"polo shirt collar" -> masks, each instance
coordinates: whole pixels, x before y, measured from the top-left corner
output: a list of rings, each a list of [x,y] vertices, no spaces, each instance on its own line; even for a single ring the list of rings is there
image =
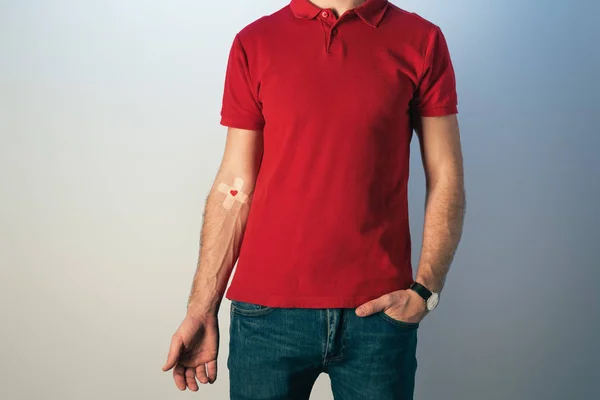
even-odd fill
[[[383,16],[388,6],[388,0],[368,0],[353,9],[362,20],[370,26],[377,27]],[[291,0],[290,6],[294,15],[298,18],[307,19],[314,19],[322,9],[308,0]]]

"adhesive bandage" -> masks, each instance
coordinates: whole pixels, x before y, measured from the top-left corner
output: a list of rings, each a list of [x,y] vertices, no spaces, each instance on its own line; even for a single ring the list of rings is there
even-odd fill
[[[226,197],[223,203],[223,207],[228,210],[232,208],[236,201],[244,204],[248,202],[248,196],[241,191],[244,184],[244,180],[240,178],[236,178],[232,187],[224,183],[219,184],[218,189],[219,192],[226,194]]]

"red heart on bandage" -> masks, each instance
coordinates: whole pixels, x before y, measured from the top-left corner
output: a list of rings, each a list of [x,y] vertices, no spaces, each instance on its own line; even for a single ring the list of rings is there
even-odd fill
[[[230,193],[232,196],[236,196],[238,192],[237,190],[231,190]]]

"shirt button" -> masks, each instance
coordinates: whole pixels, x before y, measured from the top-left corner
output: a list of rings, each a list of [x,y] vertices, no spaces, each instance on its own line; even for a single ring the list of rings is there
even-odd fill
[[[323,11],[321,15],[322,15],[323,18],[328,18],[329,15],[327,11]]]
[[[332,36],[333,35],[336,35],[338,32],[337,28],[333,28],[331,31]]]

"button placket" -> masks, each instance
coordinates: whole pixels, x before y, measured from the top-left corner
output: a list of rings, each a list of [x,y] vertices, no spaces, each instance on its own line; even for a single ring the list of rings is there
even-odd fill
[[[332,11],[328,9],[323,9],[320,14],[321,20],[326,36],[326,52],[331,53],[330,49],[335,36],[337,36],[339,32],[337,26],[339,23],[341,18],[336,18]],[[346,15],[343,16],[346,17]]]
[[[329,29],[327,37],[327,52],[331,54],[331,46],[334,41],[340,39],[335,38],[339,35],[339,31],[337,26],[338,22],[337,20]]]

